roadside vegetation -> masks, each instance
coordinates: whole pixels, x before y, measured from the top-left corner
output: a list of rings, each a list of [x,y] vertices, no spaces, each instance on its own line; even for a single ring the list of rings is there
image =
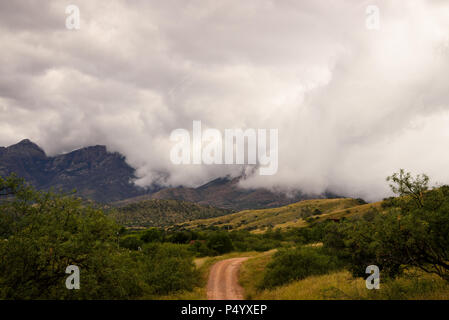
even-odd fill
[[[269,230],[262,234],[255,234],[248,231],[227,231],[214,229],[202,230],[169,231],[161,228],[151,228],[143,231],[131,231],[123,230],[123,234],[120,240],[120,245],[131,250],[137,250],[145,244],[154,243],[171,243],[183,245],[191,251],[194,256],[199,257],[214,256],[221,255],[232,252],[245,252],[254,251],[261,252],[277,248],[292,246],[297,241],[301,241],[301,233],[292,232],[284,233],[279,230]]]
[[[73,196],[36,191],[14,175],[0,181],[0,299],[205,299],[207,278],[211,265],[222,259],[234,257],[251,257],[242,265],[240,281],[248,299],[449,299],[449,185],[430,189],[428,176],[422,175],[414,176],[402,170],[386,179],[397,196],[374,204],[367,204],[361,199],[329,199],[309,200],[279,208],[263,210],[248,210],[211,219],[199,220],[173,226],[150,227],[140,230],[126,228],[100,209],[95,208]],[[66,290],[65,284],[67,265],[78,265],[81,270],[82,286],[81,290]],[[366,268],[371,264],[380,268],[381,290],[369,290],[365,288]]]

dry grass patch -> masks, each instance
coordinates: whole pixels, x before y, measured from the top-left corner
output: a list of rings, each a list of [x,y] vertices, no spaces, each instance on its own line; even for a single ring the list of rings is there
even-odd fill
[[[345,271],[341,271],[325,275],[314,276],[279,287],[272,290],[264,290],[252,295],[252,299],[269,300],[365,300],[401,300],[405,299],[414,300],[445,300],[449,299],[449,284],[437,276],[416,272],[394,280],[386,281],[381,281],[381,288],[378,290],[367,290],[365,284],[365,280],[361,278],[353,278],[349,272]]]

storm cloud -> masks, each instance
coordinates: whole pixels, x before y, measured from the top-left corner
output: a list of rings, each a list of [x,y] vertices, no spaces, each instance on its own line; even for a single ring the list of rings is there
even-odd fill
[[[137,169],[138,185],[148,185],[155,181],[169,185],[198,185],[219,176],[240,174],[248,168],[236,165],[175,165],[170,162],[170,133],[177,128],[192,129],[192,120],[200,120],[204,126],[221,130],[228,128],[279,129],[279,165],[277,174],[272,176],[249,175],[242,185],[246,187],[263,187],[287,190],[298,189],[312,193],[327,191],[374,200],[389,195],[385,177],[402,167],[417,173],[426,172],[438,183],[449,183],[449,2],[441,0],[363,1],[288,0],[278,1],[258,0],[236,1],[199,0],[137,1],[115,0],[33,1],[0,2],[0,145],[7,146],[27,137],[39,144],[49,155],[67,152],[83,146],[102,144],[125,155],[128,163]],[[70,3],[80,8],[81,24],[79,30],[67,30],[65,9]],[[379,7],[380,30],[366,28],[367,5]]]

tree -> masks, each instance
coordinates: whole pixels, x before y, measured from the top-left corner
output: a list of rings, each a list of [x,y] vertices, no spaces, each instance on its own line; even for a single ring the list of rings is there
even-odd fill
[[[0,202],[0,259],[0,298],[11,299],[85,299],[131,298],[141,296],[143,288],[139,283],[137,267],[127,252],[116,249],[115,236],[119,227],[99,210],[84,205],[80,200],[73,197],[35,191],[22,180],[14,176],[0,180],[0,192],[2,196]],[[66,267],[70,265],[77,265],[81,271],[81,290],[69,290],[65,287]]]
[[[207,246],[212,250],[220,254],[228,253],[228,252],[232,251],[233,247],[232,241],[228,233],[226,232],[215,232],[208,238],[207,242]]]
[[[167,294],[182,290],[192,290],[195,285],[201,280],[199,272],[197,271],[193,262],[191,251],[185,245],[168,243],[151,243],[144,246],[143,251],[144,257],[142,260],[144,266],[142,272],[146,282],[150,284],[150,290],[151,294]]]
[[[135,236],[129,236],[122,238],[120,241],[120,246],[131,250],[137,250],[142,246],[144,242],[142,240]]]
[[[398,173],[394,173],[385,179],[389,182],[391,181],[390,186],[391,190],[396,194],[400,196],[410,196],[416,203],[419,207],[423,207],[423,196],[424,192],[428,190],[429,177],[424,174],[419,174],[414,178],[412,177],[410,172],[406,172],[403,168]]]
[[[377,265],[386,276],[395,277],[401,274],[403,270],[411,267],[418,268],[429,273],[434,273],[449,281],[449,186],[443,186],[436,189],[428,190],[428,179],[426,175],[422,175],[412,180],[411,175],[401,170],[400,174],[395,174],[389,179],[396,183],[395,189],[402,197],[388,201],[394,204],[384,208],[389,211],[370,218],[348,221],[339,225],[329,226],[324,242],[324,246],[330,248],[347,262],[349,268],[355,276],[362,276],[366,267],[371,264]]]
[[[161,242],[163,238],[163,231],[157,228],[150,228],[145,231],[145,232],[141,237],[141,241],[142,239],[145,243],[156,242]]]
[[[158,254],[147,254],[141,251],[133,251],[117,246],[117,232],[122,228],[100,210],[85,204],[73,196],[60,195],[49,192],[38,192],[14,175],[5,179],[0,178],[0,299],[135,299],[161,293],[165,294],[184,289],[190,289],[198,279],[191,254],[179,246],[157,250]],[[65,285],[65,281],[68,276],[65,272],[68,265],[77,265],[80,270],[80,290],[68,290]],[[135,241],[130,239],[128,245],[135,248]]]

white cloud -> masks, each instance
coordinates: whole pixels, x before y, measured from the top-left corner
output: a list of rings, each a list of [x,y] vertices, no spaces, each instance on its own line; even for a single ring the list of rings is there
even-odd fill
[[[445,168],[449,155],[444,146],[448,146],[449,72],[449,51],[446,46],[449,27],[449,4],[445,1],[374,1],[380,8],[381,28],[378,32],[365,29],[365,7],[372,2],[348,1],[187,1],[98,1],[78,0],[81,13],[81,30],[68,32],[65,27],[65,1],[48,1],[46,6],[28,1],[0,4],[0,65],[0,145],[8,145],[29,137],[51,154],[69,151],[82,146],[103,144],[126,155],[128,162],[137,168],[141,185],[168,176],[167,184],[196,185],[225,174],[239,174],[243,168],[236,166],[173,166],[169,160],[170,132],[177,128],[191,129],[193,120],[201,120],[204,125],[222,130],[226,128],[279,128],[279,174],[268,177],[253,176],[244,182],[244,186],[262,186],[288,189],[299,188],[307,192],[333,191],[374,200],[387,194],[386,176],[401,167],[430,174],[439,183],[449,183]]]

